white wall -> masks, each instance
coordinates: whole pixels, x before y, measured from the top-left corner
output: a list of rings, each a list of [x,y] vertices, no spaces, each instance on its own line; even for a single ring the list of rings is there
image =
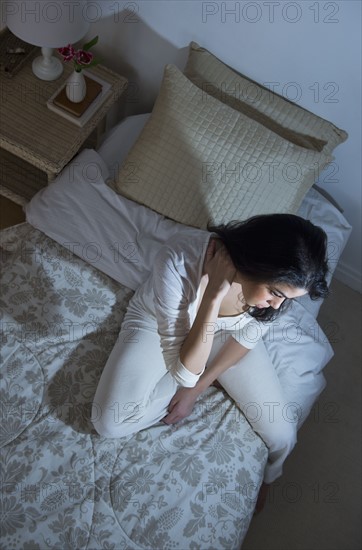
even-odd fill
[[[264,0],[253,1],[141,0],[129,2],[101,0],[94,2],[90,1],[88,17],[94,21],[87,38],[100,34],[97,52],[110,67],[125,74],[131,82],[127,103],[127,113],[145,112],[151,109],[159,87],[165,63],[174,63],[183,69],[186,60],[188,43],[193,39],[237,70],[266,85],[272,83],[276,91],[335,124],[349,133],[349,139],[336,149],[333,170],[329,169],[322,174],[319,183],[343,208],[345,217],[353,225],[353,232],[341,259],[337,277],[354,288],[360,289],[361,271],[360,257],[361,249],[361,42],[360,34],[361,4],[359,0],[319,1],[300,0],[296,2]]]

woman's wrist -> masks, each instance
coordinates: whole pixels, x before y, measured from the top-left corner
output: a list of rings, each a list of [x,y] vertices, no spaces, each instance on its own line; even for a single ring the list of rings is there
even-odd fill
[[[197,395],[201,395],[213,382],[214,380],[207,376],[208,373],[205,371],[203,375],[202,375],[193,389],[197,392]]]

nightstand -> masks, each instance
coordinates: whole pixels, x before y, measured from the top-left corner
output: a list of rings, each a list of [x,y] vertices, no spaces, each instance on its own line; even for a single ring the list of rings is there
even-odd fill
[[[32,58],[13,78],[2,77],[0,84],[0,183],[22,197],[29,199],[40,189],[52,181],[77,153],[84,147],[97,147],[101,129],[104,125],[104,120],[111,107],[120,99],[127,87],[127,79],[101,65],[93,68],[89,71],[112,85],[104,102],[83,127],[79,127],[47,108],[46,102],[61,86],[73,70],[72,64],[64,65],[64,72],[60,78],[52,82],[39,80],[31,71]]]

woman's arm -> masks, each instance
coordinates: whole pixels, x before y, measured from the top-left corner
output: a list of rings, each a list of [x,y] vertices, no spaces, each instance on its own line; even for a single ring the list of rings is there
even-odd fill
[[[188,275],[189,267],[181,253],[176,256],[170,247],[166,247],[156,256],[152,281],[154,295],[153,300],[162,350],[166,366],[179,385],[187,387],[194,387],[203,371],[209,356],[213,340],[212,330],[207,330],[211,328],[218,315],[222,299],[229,290],[235,274],[235,269],[226,251],[223,247],[216,251],[215,239],[210,239],[207,244],[206,253],[200,245],[200,251],[203,262],[203,282],[207,284],[195,318],[192,322],[189,308],[191,300],[195,299],[193,283],[189,284]],[[196,253],[191,246],[191,261],[197,262],[200,258]]]
[[[243,358],[249,350],[240,344],[231,336],[230,336],[200,378],[194,388],[180,388],[173,397],[168,407],[169,413],[163,420],[166,424],[172,424],[177,422],[190,415],[193,409],[195,402],[199,395],[205,391],[220,375]]]
[[[235,276],[235,268],[224,246],[216,250],[216,240],[211,240],[207,250],[204,267],[204,271],[208,281],[194,322],[189,332],[182,345],[180,353],[180,361],[191,373],[198,374],[203,371],[210,354],[214,337],[213,326],[217,319],[222,301],[229,290]]]

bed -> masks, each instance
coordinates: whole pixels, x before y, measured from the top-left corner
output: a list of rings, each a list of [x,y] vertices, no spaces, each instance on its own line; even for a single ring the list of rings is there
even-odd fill
[[[230,210],[233,193],[224,204],[222,198],[231,181],[218,175],[223,191],[214,204],[196,199],[192,188],[185,212],[179,207],[178,180],[170,186],[169,170],[160,175],[165,142],[157,142],[162,134],[170,145],[169,119],[177,120],[177,134],[183,138],[181,123],[188,115],[175,96],[164,98],[170,91],[170,78],[192,83],[192,103],[197,96],[205,107],[222,103],[220,119],[230,126],[225,116],[236,109],[235,104],[225,104],[212,92],[205,102],[204,91],[192,77],[192,54],[206,66],[205,55],[215,63],[213,54],[193,43],[186,72],[180,75],[171,67],[161,103],[174,107],[178,115],[160,115],[160,100],[151,114],[128,117],[111,131],[98,151],[86,150],[79,154],[51,185],[38,193],[26,208],[27,222],[1,232],[2,277],[1,318],[1,403],[2,548],[43,549],[47,548],[108,549],[239,549],[251,521],[267,458],[266,446],[224,391],[213,386],[198,400],[192,415],[177,425],[158,424],[135,435],[119,439],[103,439],[94,430],[91,419],[91,405],[101,371],[116,340],[129,298],[151,268],[153,255],[171,235],[188,230],[214,213],[216,220]],[[316,318],[321,304],[305,297],[298,299],[279,324],[262,338],[280,378],[288,381],[288,398],[300,428],[325,385],[323,370],[334,353]],[[292,198],[294,211],[326,229],[329,245],[330,280],[352,229],[338,208],[317,189],[303,180],[302,189]],[[201,160],[209,178],[214,175],[215,161],[208,156]],[[178,169],[192,180],[192,164],[186,159]],[[262,133],[273,131],[258,119],[253,121]],[[260,203],[248,200],[251,209],[257,214]],[[241,190],[233,170],[232,188]],[[310,131],[315,143],[326,138]],[[152,186],[152,197],[143,182],[143,177]],[[243,121],[254,113],[237,113]],[[218,137],[229,144],[233,136]],[[315,162],[316,147],[308,162]],[[293,139],[293,126],[286,137]],[[186,102],[184,89],[179,99]],[[340,143],[347,137],[340,131]],[[214,121],[210,118],[207,135]],[[193,111],[189,118],[195,123]]]

